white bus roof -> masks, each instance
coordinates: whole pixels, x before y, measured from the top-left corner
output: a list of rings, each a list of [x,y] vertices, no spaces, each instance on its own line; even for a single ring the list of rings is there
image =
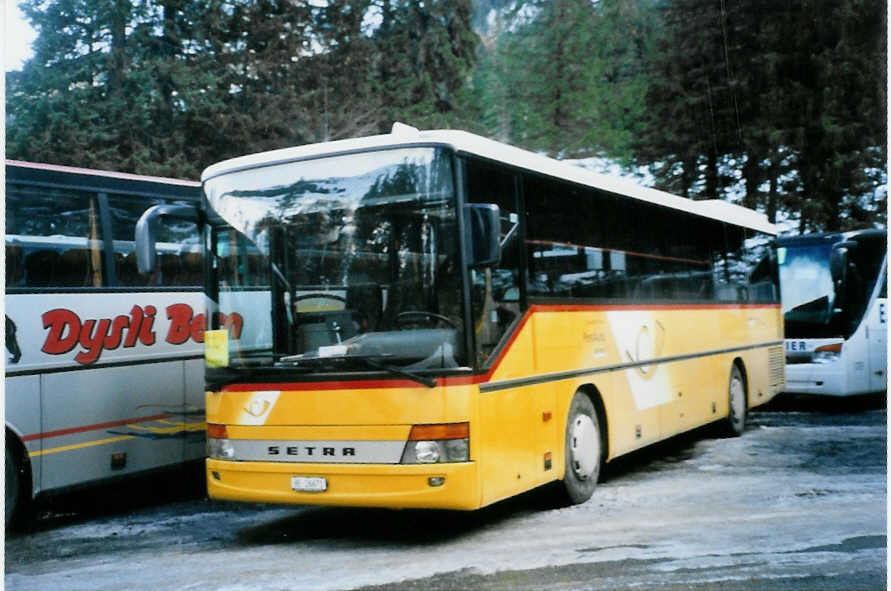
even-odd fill
[[[695,201],[636,184],[626,179],[605,175],[463,131],[453,130],[440,130],[422,131],[397,123],[390,134],[312,144],[248,155],[224,161],[208,167],[202,174],[202,181],[227,173],[261,166],[361,151],[402,147],[437,145],[450,147],[457,151],[481,157],[531,171],[667,207],[688,212],[773,235],[777,234],[776,226],[768,221],[766,216],[750,209],[720,200]]]

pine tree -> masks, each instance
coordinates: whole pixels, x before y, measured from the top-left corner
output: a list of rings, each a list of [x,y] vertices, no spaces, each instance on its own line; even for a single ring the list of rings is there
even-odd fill
[[[475,57],[477,39],[471,30],[469,0],[344,0],[321,3],[316,0],[56,0],[27,0],[26,13],[39,31],[36,54],[23,71],[7,77],[8,152],[11,157],[118,170],[195,178],[211,162],[245,153],[388,130],[396,118],[425,127],[461,123],[473,105],[473,95],[464,91]]]
[[[490,133],[532,149],[563,157],[581,157],[597,154],[607,154],[621,158],[629,158],[631,143],[642,117],[643,97],[646,88],[645,65],[654,23],[654,14],[648,2],[603,1],[593,4],[585,0],[556,0],[552,2],[518,3],[494,28],[494,37],[488,40],[474,81],[481,89],[483,119]]]
[[[397,120],[421,127],[449,127],[461,120],[462,92],[476,58],[477,38],[470,26],[471,9],[469,0],[381,0],[381,24],[375,34],[375,43],[379,61],[376,69],[384,106],[383,128],[387,128],[391,122]]]
[[[650,91],[647,96],[648,124],[637,145],[640,161],[651,163],[661,187],[689,196],[722,197],[735,178],[741,178],[745,188],[742,204],[763,209],[773,221],[782,212],[798,219],[800,232],[885,222],[883,208],[868,200],[885,181],[884,81],[885,77],[885,8],[879,3],[850,0],[770,2],[766,0],[740,2],[700,0],[673,0],[664,7],[665,32],[654,55]]]

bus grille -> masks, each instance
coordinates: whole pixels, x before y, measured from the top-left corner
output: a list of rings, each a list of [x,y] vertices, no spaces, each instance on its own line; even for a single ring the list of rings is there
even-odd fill
[[[775,394],[782,391],[785,386],[784,359],[784,351],[782,346],[777,346],[768,348],[768,375],[771,394]]]

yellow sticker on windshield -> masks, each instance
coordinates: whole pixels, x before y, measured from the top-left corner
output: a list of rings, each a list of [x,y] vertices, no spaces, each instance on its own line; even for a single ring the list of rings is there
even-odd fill
[[[209,330],[204,333],[205,343],[205,359],[207,367],[225,367],[229,365],[228,346],[228,329],[221,329],[217,330]]]

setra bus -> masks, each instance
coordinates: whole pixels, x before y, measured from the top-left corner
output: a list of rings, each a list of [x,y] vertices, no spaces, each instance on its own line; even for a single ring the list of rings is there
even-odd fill
[[[603,463],[657,441],[711,422],[722,422],[730,434],[742,433],[747,409],[770,400],[783,386],[782,324],[771,225],[758,213],[722,202],[696,202],[628,184],[461,131],[420,131],[397,124],[391,134],[305,146],[242,157],[211,166],[203,173],[206,207],[209,312],[215,328],[206,334],[208,488],[211,498],[258,502],[361,506],[475,509],[551,482],[562,500],[578,504],[591,496]],[[254,319],[236,341],[218,318],[234,314]],[[139,244],[150,260],[151,239]]]
[[[36,496],[204,457],[203,256],[199,227],[193,222],[177,220],[159,225],[157,266],[146,273],[138,272],[134,247],[135,223],[148,207],[161,204],[195,206],[201,198],[200,183],[8,160],[5,164],[5,316],[6,328],[5,391],[6,525]]]
[[[863,230],[843,233],[828,233],[779,238],[777,244],[783,312],[785,321],[786,374],[787,392],[819,395],[846,396],[885,391],[887,387],[886,301],[887,297],[887,235],[885,230]]]

